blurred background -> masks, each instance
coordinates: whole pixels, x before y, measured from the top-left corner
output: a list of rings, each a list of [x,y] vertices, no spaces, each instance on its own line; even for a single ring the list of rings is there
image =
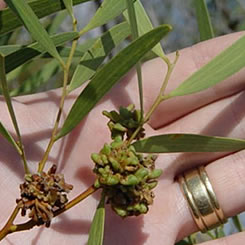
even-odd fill
[[[183,1],[179,0],[141,0],[154,26],[158,26],[160,24],[171,24],[174,30],[164,39],[163,44],[166,53],[192,45],[195,43],[199,42],[199,35],[195,12],[194,4],[192,3],[196,0],[187,0]],[[206,0],[214,30],[216,36],[218,36],[237,31],[245,30],[245,0]],[[82,27],[91,18],[98,5],[98,3],[103,1],[96,1],[92,2],[89,2],[76,7],[76,13],[78,18],[82,18],[81,19]],[[88,35],[95,35],[100,30],[96,30]],[[87,16],[84,21],[83,16]]]
[[[141,0],[152,22],[155,27],[161,24],[169,24],[174,28],[161,42],[164,50],[167,53],[192,45],[200,41],[198,28],[195,13],[194,0]],[[11,90],[11,96],[14,96],[38,92],[60,87],[62,74],[56,61],[46,58],[40,57],[19,67],[8,74],[9,89]],[[237,31],[245,30],[245,0],[206,0],[214,30],[216,36],[218,36]],[[67,16],[67,12],[64,10],[56,14],[46,17],[41,20],[50,35],[60,32],[71,31],[72,27],[71,19]],[[78,20],[78,29],[82,29],[89,21],[103,0],[95,0],[74,6],[75,15]],[[18,28],[17,30],[0,38],[0,45],[13,44],[30,44],[31,38],[24,28]],[[104,26],[93,30],[86,34],[79,41],[81,45],[89,39],[97,37],[117,23],[122,21],[122,17],[118,17],[115,22],[111,22]],[[124,42],[120,47],[124,46],[129,42]],[[115,54],[118,50],[118,48],[112,52]],[[72,67],[75,68],[77,63],[75,62]]]

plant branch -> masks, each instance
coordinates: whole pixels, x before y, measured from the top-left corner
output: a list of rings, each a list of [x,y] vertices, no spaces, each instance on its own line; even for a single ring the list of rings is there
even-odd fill
[[[21,224],[13,225],[13,221],[17,215],[20,208],[20,207],[17,206],[9,219],[7,223],[4,227],[0,232],[0,241],[9,234],[16,232],[29,230],[36,226],[39,226],[43,224],[42,222],[35,222],[34,220],[30,220],[26,222]],[[55,217],[65,212],[79,203],[92,194],[98,190],[99,189],[93,186],[95,185],[92,185],[92,186],[69,202],[61,209],[54,212],[54,217]]]
[[[134,140],[136,136],[139,132],[142,127],[150,118],[153,113],[162,101],[166,100],[170,98],[170,96],[164,94],[166,88],[171,75],[176,64],[178,60],[179,56],[179,52],[177,50],[176,55],[174,62],[170,64],[169,62],[167,72],[166,74],[162,85],[159,93],[157,97],[153,103],[151,107],[147,113],[144,119],[144,120],[135,131],[130,138],[127,143],[128,145]]]
[[[0,241],[9,233],[10,229],[13,224],[13,222],[16,217],[17,216],[20,209],[20,207],[21,206],[17,205],[14,210],[13,212],[9,218],[7,222],[3,228],[0,232]]]
[[[62,94],[59,107],[59,111],[58,111],[51,137],[49,143],[42,159],[39,164],[38,171],[38,172],[42,172],[44,168],[50,152],[54,143],[55,143],[56,135],[61,117],[63,110],[65,100],[67,93],[67,87],[69,76],[70,67],[72,62],[72,59],[74,55],[77,45],[78,39],[74,39],[76,40],[73,40],[71,50],[67,61],[64,68],[64,74],[63,85]],[[77,22],[74,16],[73,17],[73,30],[76,31],[77,31]]]

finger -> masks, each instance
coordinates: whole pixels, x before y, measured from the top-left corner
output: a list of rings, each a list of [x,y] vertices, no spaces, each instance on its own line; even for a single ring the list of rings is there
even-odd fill
[[[210,182],[215,192],[220,205],[223,210],[226,217],[230,217],[238,214],[245,210],[245,168],[244,164],[245,152],[241,151],[207,165],[206,170],[209,177]],[[199,231],[191,215],[188,204],[183,195],[180,189],[179,184],[175,182],[174,187],[176,195],[174,195],[176,198],[175,218],[178,228],[179,234],[178,232],[177,241],[189,235],[194,232]]]
[[[217,240],[205,242],[200,244],[201,245],[244,245],[245,233],[245,232],[243,232],[236,234],[232,235],[222,238],[221,238]]]
[[[0,0],[0,10],[5,8],[6,7],[6,3],[2,0]]]
[[[181,133],[201,134],[213,136],[223,136],[233,138],[240,138],[244,135],[245,125],[244,110],[243,106],[245,102],[245,92],[241,92],[237,94],[215,102],[193,112],[169,125],[154,132],[154,134]],[[159,161],[164,161],[164,176],[167,178],[172,178],[178,172],[184,171],[186,169],[202,164],[206,164],[219,158],[229,154],[229,152],[218,152],[214,153],[174,153],[161,156]]]
[[[153,115],[150,121],[150,125],[155,128],[159,128],[188,113],[207,104],[219,99],[235,93],[245,88],[244,80],[245,74],[245,70],[243,70],[229,78],[224,82],[206,90],[192,95],[184,96],[171,99],[162,103]],[[245,33],[236,33],[234,34],[228,35],[197,44],[192,47],[181,50],[179,59],[170,80],[166,91],[167,93],[175,88],[180,84],[194,72],[209,61],[244,34]],[[166,66],[161,59],[155,59],[143,65],[143,75],[144,95],[145,111],[148,111],[159,91],[166,71]],[[129,85],[122,84],[120,85],[122,90],[129,94],[135,103],[138,103],[137,88],[137,80],[136,76],[128,75],[126,79],[130,81]],[[171,54],[169,57],[173,60],[175,54]]]

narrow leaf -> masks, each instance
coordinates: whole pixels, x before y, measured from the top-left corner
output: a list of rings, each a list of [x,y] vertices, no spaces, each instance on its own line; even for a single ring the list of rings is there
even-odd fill
[[[0,134],[6,139],[7,139],[8,142],[13,145],[20,155],[22,154],[22,151],[21,150],[11,135],[3,125],[0,121]]]
[[[214,33],[210,18],[207,6],[205,0],[194,0],[195,7],[196,9],[196,13],[198,24],[200,35],[200,40],[202,41],[210,39],[214,37]]]
[[[73,18],[74,18],[72,6],[73,2],[72,4],[72,0],[63,0],[65,6],[68,12],[72,19]]]
[[[137,22],[139,33],[140,36],[152,30],[153,28],[152,24],[143,6],[139,0],[137,1],[135,1],[134,5],[135,9]],[[164,58],[165,56],[165,55],[162,48],[160,43],[159,43],[151,50],[158,56]],[[129,21],[128,12],[129,11],[124,11],[123,14],[127,21]]]
[[[76,69],[71,81],[70,85],[68,87],[68,92],[70,92],[76,88],[80,86],[86,81],[90,79],[95,73],[97,69],[103,62],[106,57],[111,51],[115,47],[121,42],[130,34],[130,30],[128,24],[125,22],[115,26],[108,31],[103,34],[93,45],[89,50],[85,53]]]
[[[127,2],[127,10],[129,19],[128,21],[130,25],[131,29],[132,36],[133,40],[137,39],[139,36],[138,25],[135,10],[134,2],[131,0],[126,0]],[[139,99],[140,103],[140,108],[141,116],[140,120],[143,121],[144,114],[143,95],[142,77],[141,62],[140,60],[136,65],[137,78],[138,82]]]
[[[63,0],[31,0],[33,1],[28,1],[28,3],[33,10],[39,19],[40,18],[44,17],[61,10],[65,9],[65,7],[63,3]],[[1,13],[0,20],[1,23],[0,28],[0,35],[10,32],[19,27],[23,25],[20,19],[15,15],[11,9],[7,8],[1,11],[0,12]],[[78,4],[87,2],[92,0],[73,0],[73,5],[77,5]]]
[[[105,216],[105,199],[103,195],[102,198],[96,210],[91,227],[89,233],[89,237],[87,245],[102,245],[103,243],[104,232]]]
[[[8,109],[10,116],[16,132],[20,146],[18,150],[18,152],[21,151],[21,155],[24,156],[23,147],[20,133],[14,110],[9,93],[6,79],[5,68],[5,62],[4,55],[3,57],[0,53],[0,83],[2,88],[2,92],[4,96]],[[28,172],[28,168],[26,164],[25,159],[23,159],[24,161],[24,167],[26,172]]]
[[[160,135],[151,137],[138,141],[133,144],[137,152],[154,153],[182,152],[230,152],[237,151],[241,150],[245,148],[245,140],[239,139],[235,139],[223,137],[206,136],[202,135],[190,134],[167,134],[165,135]]]
[[[6,2],[11,9],[17,14],[22,21],[25,26],[28,30],[33,38],[49,53],[54,57],[63,65],[63,61],[59,55],[53,42],[35,14],[31,8],[25,0],[6,0]]]
[[[104,0],[100,7],[98,9],[95,14],[89,22],[82,31],[84,33],[92,29],[100,26],[104,24],[118,16],[126,9],[126,0]]]
[[[24,46],[21,45],[2,45],[4,46],[0,46],[0,53],[5,56],[6,56],[19,50]]]
[[[29,94],[40,92],[39,88],[49,82],[49,79],[58,72],[60,67],[58,62],[54,59],[51,60],[51,61],[41,67],[40,67],[39,71],[35,73],[28,77],[28,79],[23,82],[19,87],[15,89],[10,92],[11,97],[14,96],[24,95]],[[49,86],[50,90],[52,87]]]
[[[73,105],[71,110],[68,115],[62,128],[56,138],[57,139],[65,135],[71,131],[75,127],[79,124],[79,123],[89,112],[104,95],[111,89],[113,85],[133,67],[145,53],[154,47],[172,28],[168,25],[163,25],[149,32],[133,42],[127,47],[121,51],[113,58],[101,69],[96,73],[91,81],[82,92],[77,99]]]
[[[213,86],[218,83],[222,81],[233,74],[237,72],[245,66],[245,36],[243,36],[233,44],[200,69],[187,79],[178,87],[170,93],[170,97],[179,96],[183,96],[183,95],[195,93],[206,89]]]
[[[16,49],[16,51],[11,53],[6,56],[6,63],[5,61],[6,69],[6,73],[10,72],[11,71],[21,65],[39,55],[46,52],[46,48],[45,50],[39,43],[35,42],[25,47],[18,46],[13,48],[12,50]],[[51,37],[52,40],[55,46],[59,46],[78,37],[78,33],[74,32],[68,32],[66,33],[58,34]],[[3,47],[5,46],[1,47],[0,46],[0,50],[5,48]],[[5,51],[6,55],[7,51]]]

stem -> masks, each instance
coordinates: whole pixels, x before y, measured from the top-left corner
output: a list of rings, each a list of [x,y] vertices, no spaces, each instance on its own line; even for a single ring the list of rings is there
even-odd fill
[[[54,212],[54,217],[58,216],[59,215],[68,210],[79,203],[99,189],[97,188],[95,188],[93,184],[92,186],[69,202],[61,209]],[[25,223],[22,224],[12,225],[9,227],[8,231],[3,238],[8,234],[16,232],[28,230],[32,228],[37,225],[41,225],[41,223],[38,223],[32,220],[30,220]],[[1,236],[1,232],[0,234]]]
[[[3,228],[0,232],[0,241],[9,233],[10,229],[13,224],[13,222],[17,215],[20,209],[20,207],[21,206],[17,205],[14,210],[13,212],[9,218],[7,222]]]
[[[170,96],[164,94],[166,88],[171,75],[176,64],[178,60],[179,56],[179,52],[177,50],[176,55],[174,62],[172,64],[168,64],[168,68],[162,85],[159,93],[157,97],[149,110],[146,115],[143,121],[135,131],[130,138],[127,143],[129,145],[134,139],[144,124],[145,123],[148,121],[153,113],[162,101],[166,100],[170,98]]]
[[[66,204],[64,208],[56,211],[54,214],[54,216],[57,216],[62,213],[68,210],[79,203],[86,198],[92,194],[99,189],[95,187],[94,186],[93,184],[92,186],[90,186],[87,190],[82,193]]]
[[[60,102],[59,109],[54,126],[50,140],[46,150],[42,159],[39,164],[38,171],[39,173],[43,171],[44,168],[50,152],[55,141],[56,135],[61,117],[63,110],[65,99],[65,98],[67,94],[67,87],[69,75],[69,72],[73,56],[77,46],[78,39],[74,39],[76,40],[73,40],[71,50],[66,64],[64,68],[63,66],[64,71],[64,75],[63,86],[62,94]],[[77,22],[74,16],[73,21],[73,30],[76,31],[77,31]]]
[[[134,5],[134,2],[130,1],[132,0],[127,0],[127,5],[129,20],[132,36],[133,40],[137,39],[139,36],[137,21]],[[141,66],[141,62],[139,61],[136,65],[136,69],[138,80],[139,98],[140,102],[140,106],[141,116],[140,121],[143,122],[144,113],[143,104],[143,94],[142,77]]]

